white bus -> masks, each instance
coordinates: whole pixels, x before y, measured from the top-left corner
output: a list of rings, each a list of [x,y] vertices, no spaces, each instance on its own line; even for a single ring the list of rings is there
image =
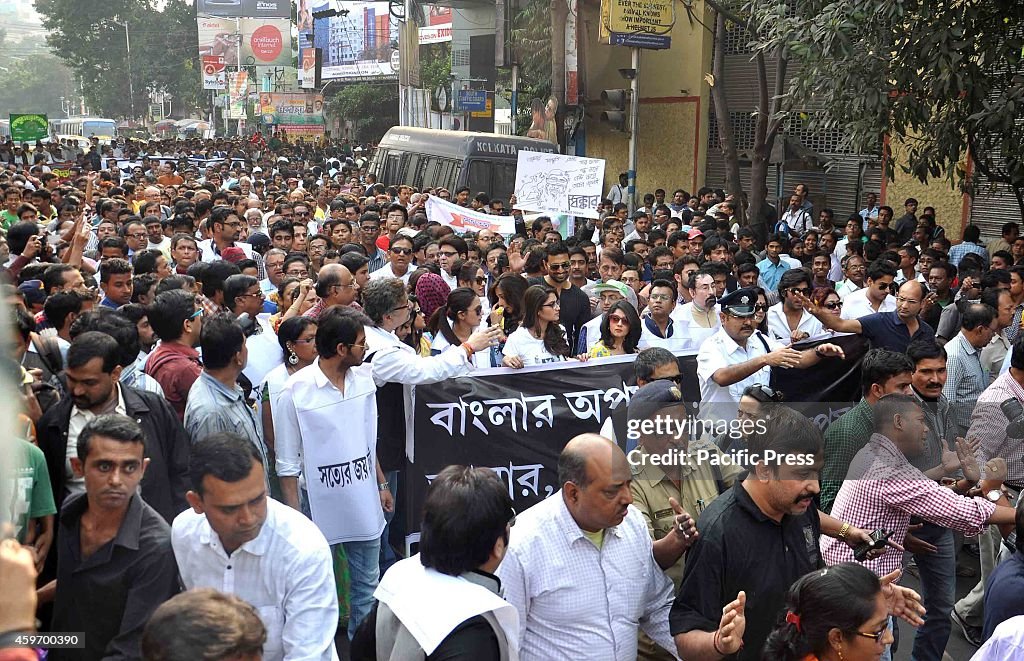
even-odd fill
[[[74,117],[60,120],[59,134],[66,135],[74,135],[86,138],[96,137],[102,142],[108,142],[117,137],[116,121],[112,119],[91,117]]]

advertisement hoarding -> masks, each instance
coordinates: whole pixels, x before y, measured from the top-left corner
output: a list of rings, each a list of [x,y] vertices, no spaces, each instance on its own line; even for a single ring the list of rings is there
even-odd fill
[[[337,6],[348,14],[315,20],[314,41],[313,46],[322,49],[322,79],[397,79],[397,74],[391,65],[392,44],[398,40],[398,21],[390,14],[388,2],[339,2]],[[323,2],[311,8],[315,12],[327,10],[335,5]]]
[[[196,0],[197,13],[223,17],[290,18],[291,4],[290,0]]]
[[[201,16],[197,20],[200,56],[221,56],[227,67],[237,67],[241,56],[241,65],[280,66],[293,66],[291,39],[291,23],[288,19],[228,18]]]
[[[11,138],[15,143],[30,142],[46,139],[49,134],[48,118],[46,114],[19,114],[11,113],[9,116],[9,126]]]
[[[228,85],[228,104],[225,110],[227,119],[241,119],[246,116],[245,109],[245,103],[248,96],[248,74],[245,70],[238,72],[228,72],[226,76]]]
[[[264,123],[277,125],[281,124],[302,125],[320,125],[324,124],[323,111],[324,100],[322,95],[297,93],[293,94],[273,93],[260,93],[259,98],[261,115]]]
[[[223,56],[215,55],[207,55],[202,57],[203,79],[203,90],[222,90],[226,88],[225,65]]]
[[[445,7],[430,5],[427,8],[427,26],[419,28],[419,43],[424,44],[448,42],[452,41],[452,11],[450,7]]]

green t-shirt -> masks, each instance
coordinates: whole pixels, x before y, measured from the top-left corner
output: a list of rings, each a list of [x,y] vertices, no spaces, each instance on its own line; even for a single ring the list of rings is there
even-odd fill
[[[14,468],[14,479],[8,482],[15,488],[11,500],[12,515],[11,519],[15,526],[15,534],[20,543],[24,541],[29,520],[55,514],[56,510],[44,455],[38,447],[22,439],[17,439],[21,453],[20,460]]]
[[[19,222],[17,215],[11,213],[5,209],[0,214],[0,225],[5,231]]]

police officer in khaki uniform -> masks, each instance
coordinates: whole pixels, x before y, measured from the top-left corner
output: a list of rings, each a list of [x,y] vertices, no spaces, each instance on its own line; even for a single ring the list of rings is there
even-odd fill
[[[742,470],[705,435],[700,440],[690,441],[690,428],[684,429],[682,436],[665,424],[668,419],[681,422],[687,418],[680,391],[672,380],[654,380],[639,389],[631,399],[628,412],[629,433],[637,436],[640,445],[626,456],[631,464],[633,478],[631,488],[635,506],[643,513],[654,542],[655,559],[678,589],[683,573],[683,554],[696,538],[696,532],[690,529],[691,515],[698,516],[709,503],[733,483]],[[670,655],[641,634],[638,651],[638,659],[672,659]]]

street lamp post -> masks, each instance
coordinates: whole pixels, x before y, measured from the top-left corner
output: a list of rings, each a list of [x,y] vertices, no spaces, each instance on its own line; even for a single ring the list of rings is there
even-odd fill
[[[132,119],[136,118],[134,91],[131,66],[130,42],[127,19],[123,22],[117,21],[113,21],[115,24],[124,26],[125,32],[127,57],[127,70],[129,82],[130,106],[131,107]]]

